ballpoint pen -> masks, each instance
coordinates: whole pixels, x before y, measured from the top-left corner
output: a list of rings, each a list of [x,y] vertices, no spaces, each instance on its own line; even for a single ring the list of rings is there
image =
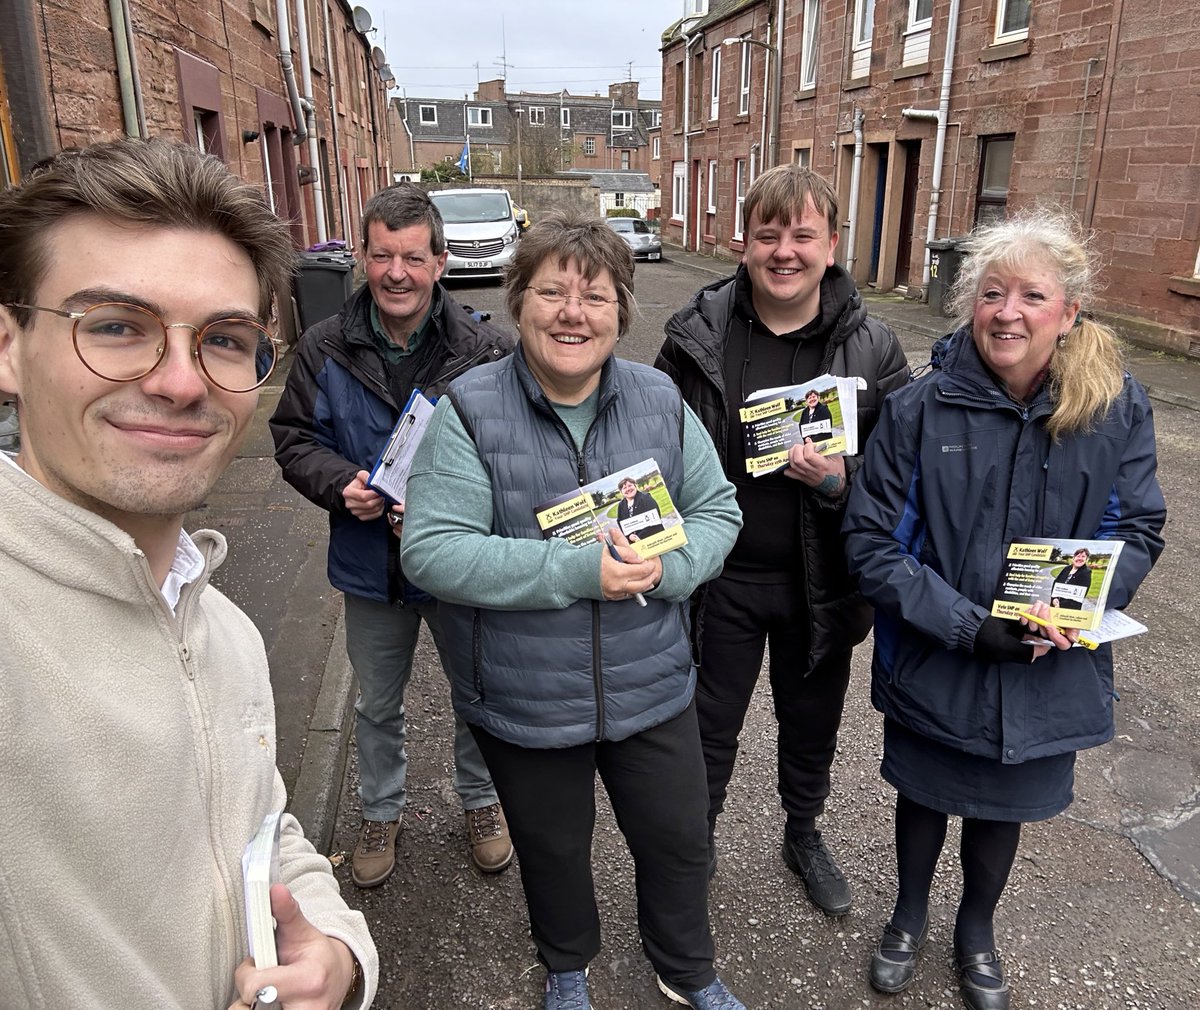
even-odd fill
[[[1019,611],[1018,616],[1040,626],[1060,631],[1060,634],[1064,630],[1051,622],[1026,611]],[[1094,650],[1098,648],[1099,642],[1087,636],[1081,632],[1076,639],[1077,643],[1083,647],[1090,650]]]
[[[416,419],[414,415],[408,413],[399,423],[384,449],[383,458],[383,463],[385,467],[393,464],[400,450],[404,445],[415,424]]]
[[[611,534],[606,531],[603,535],[604,541],[611,557],[618,562],[623,564],[625,563],[616,549],[612,539]],[[633,597],[640,606],[645,607],[647,603],[642,593],[633,593]]]

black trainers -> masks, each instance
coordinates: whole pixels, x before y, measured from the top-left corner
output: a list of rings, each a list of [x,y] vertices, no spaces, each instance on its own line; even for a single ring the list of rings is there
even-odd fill
[[[839,916],[848,912],[852,904],[852,897],[849,885],[824,843],[819,830],[795,835],[785,830],[782,850],[784,859],[789,868],[801,878],[809,897],[827,916]]]

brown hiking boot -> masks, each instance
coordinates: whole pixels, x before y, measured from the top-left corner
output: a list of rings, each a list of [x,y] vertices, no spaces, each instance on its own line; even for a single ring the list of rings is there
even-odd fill
[[[498,873],[507,868],[512,861],[514,853],[503,811],[498,802],[478,809],[465,811],[468,840],[473,862],[484,873]]]
[[[352,855],[352,878],[357,887],[368,888],[378,886],[388,879],[395,867],[395,840],[403,815],[394,821],[363,820],[358,844]]]

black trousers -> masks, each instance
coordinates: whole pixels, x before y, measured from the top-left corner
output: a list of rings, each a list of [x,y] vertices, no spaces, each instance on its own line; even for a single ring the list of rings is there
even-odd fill
[[[707,799],[694,702],[679,716],[625,740],[597,742],[564,749],[529,749],[505,742],[476,726],[471,728],[492,775],[519,860],[533,938],[540,959],[551,972],[582,970],[600,951],[600,923],[595,901],[591,854],[595,815],[595,776],[598,771],[634,860],[639,930],[645,952],[660,977],[688,992],[703,988],[715,978],[708,908],[706,813]]]
[[[778,789],[789,823],[811,821],[821,813],[830,790],[830,775],[850,672],[851,650],[834,654],[804,677],[801,669],[810,648],[802,590],[791,580],[775,583],[745,582],[724,574],[709,584],[705,599],[700,642],[700,663],[696,702],[708,782],[710,828],[723,808],[737,753],[738,740],[763,661],[765,645],[770,647],[769,674],[778,729]]]

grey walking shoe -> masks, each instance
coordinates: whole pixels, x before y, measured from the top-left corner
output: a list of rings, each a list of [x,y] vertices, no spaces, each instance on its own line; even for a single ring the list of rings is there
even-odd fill
[[[666,983],[660,976],[656,976],[659,989],[672,1001],[697,1010],[746,1010],[743,1004],[733,996],[718,978],[702,989],[694,991],[685,991],[671,984]]]

